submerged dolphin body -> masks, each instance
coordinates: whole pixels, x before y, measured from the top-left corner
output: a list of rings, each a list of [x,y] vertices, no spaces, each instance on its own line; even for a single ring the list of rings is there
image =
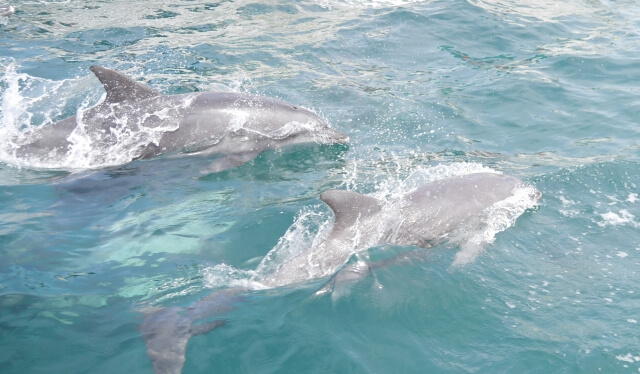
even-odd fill
[[[197,301],[188,308],[170,307],[166,308],[160,307],[148,307],[141,310],[144,316],[143,323],[138,327],[146,343],[148,355],[152,361],[153,370],[157,374],[176,374],[181,372],[185,361],[185,354],[188,341],[192,336],[207,333],[226,324],[225,320],[215,320],[207,323],[196,325],[196,321],[232,310],[234,304],[243,299],[238,294],[242,289],[229,289],[227,290],[219,291]]]
[[[208,171],[215,172],[231,168],[249,161],[265,150],[297,144],[314,142],[324,144],[347,143],[348,136],[331,128],[319,117],[309,110],[272,98],[238,93],[194,93],[174,95],[163,95],[121,73],[98,66],[92,66],[91,70],[103,84],[106,92],[105,100],[93,108],[78,111],[77,115],[34,130],[26,143],[18,147],[15,155],[20,158],[30,158],[41,161],[64,159],[86,151],[86,147],[103,149],[103,153],[115,153],[121,162],[178,152],[215,154],[222,155]]]
[[[315,247],[298,255],[285,262],[261,283],[270,287],[283,286],[331,276],[346,263],[351,256],[359,251],[385,243],[414,246],[428,248],[444,242],[449,234],[457,229],[472,217],[489,207],[512,196],[517,188],[525,188],[525,183],[515,177],[494,173],[475,173],[441,180],[423,185],[407,194],[387,203],[375,198],[349,191],[337,190],[325,191],[320,198],[332,209],[335,215],[334,225],[325,240]],[[528,197],[533,204],[541,197],[541,193],[531,187]]]

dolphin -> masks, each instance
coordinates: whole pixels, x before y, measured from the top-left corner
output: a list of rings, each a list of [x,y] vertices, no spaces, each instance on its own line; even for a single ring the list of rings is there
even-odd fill
[[[14,13],[15,12],[15,8],[12,6],[8,4],[0,4],[0,17],[3,17],[8,16]]]
[[[448,235],[478,213],[512,196],[519,188],[527,188],[529,202],[534,203],[542,196],[540,192],[514,177],[496,173],[474,173],[425,184],[406,194],[387,202],[368,196],[349,191],[332,190],[322,193],[320,197],[332,210],[335,216],[334,224],[327,236],[321,243],[284,262],[271,273],[264,274],[260,271],[261,263],[256,271],[257,278],[251,279],[266,288],[285,287],[327,278],[331,279],[315,294],[323,294],[332,290],[336,282],[350,282],[364,277],[371,268],[409,259],[413,256],[404,254],[392,259],[371,265],[359,262],[349,267],[344,266],[352,255],[371,247],[385,243],[429,248],[445,241]],[[147,351],[156,374],[179,374],[184,364],[187,343],[192,336],[208,332],[226,324],[222,319],[198,325],[193,325],[198,320],[212,317],[233,308],[233,304],[242,301],[240,294],[250,290],[241,288],[232,288],[214,292],[187,308],[170,308],[150,307],[144,310],[144,320],[139,328],[147,344]],[[270,261],[269,253],[262,262]]]
[[[272,273],[265,276],[261,283],[268,287],[279,287],[332,276],[348,261],[351,256],[365,249],[386,243],[404,246],[414,246],[422,248],[429,248],[445,242],[449,235],[474,216],[489,207],[512,196],[518,188],[526,188],[525,183],[517,178],[503,174],[482,172],[453,177],[425,184],[406,194],[386,202],[376,198],[344,190],[330,190],[321,194],[320,199],[330,207],[335,216],[334,224],[325,239],[316,246],[286,261]],[[541,196],[540,191],[530,187],[528,197],[533,205]],[[344,276],[350,277],[349,273],[362,273],[357,269],[346,269]]]
[[[350,139],[347,135],[331,128],[318,115],[307,109],[278,100],[266,97],[240,93],[213,92],[163,95],[119,72],[98,66],[90,66],[91,70],[104,86],[106,97],[101,103],[87,110],[79,110],[76,115],[52,124],[35,129],[17,149],[15,155],[19,158],[29,158],[41,161],[56,160],[73,157],[73,152],[82,152],[82,146],[90,145],[91,149],[99,149],[98,153],[117,153],[123,162],[154,157],[165,153],[212,154],[220,156],[207,171],[216,172],[238,166],[251,160],[264,151],[291,145],[316,142],[322,144],[346,143]]]

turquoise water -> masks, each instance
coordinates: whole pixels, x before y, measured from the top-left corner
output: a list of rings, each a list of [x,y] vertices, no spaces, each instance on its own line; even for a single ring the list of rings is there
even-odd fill
[[[633,1],[527,1],[523,0],[251,2],[167,1],[33,1],[14,1],[15,14],[0,19],[0,367],[2,373],[72,372],[76,373],[153,372],[140,331],[141,310],[151,305],[186,307],[217,290],[255,282],[254,272],[268,253],[277,256],[306,249],[331,221],[331,212],[317,197],[331,187],[384,196],[404,190],[408,181],[421,181],[488,168],[518,177],[542,191],[543,198],[512,222],[489,235],[465,264],[453,265],[465,246],[450,242],[429,250],[383,245],[366,250],[370,262],[408,253],[407,261],[391,262],[337,293],[315,295],[326,279],[274,290],[253,287],[235,309],[219,314],[228,325],[189,340],[183,372],[258,373],[383,373],[392,372],[433,373],[638,373],[640,369],[640,99],[640,6]],[[205,176],[200,173],[211,161],[205,157],[164,158],[100,165],[90,150],[64,165],[36,165],[11,157],[12,137],[97,104],[105,91],[87,68],[96,64],[120,70],[166,94],[223,90],[270,96],[316,110],[333,127],[350,135],[350,146],[303,146],[267,152],[240,168]]]

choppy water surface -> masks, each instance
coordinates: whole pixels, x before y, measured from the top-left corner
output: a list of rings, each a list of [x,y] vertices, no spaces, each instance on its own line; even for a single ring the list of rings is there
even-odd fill
[[[640,373],[640,107],[638,81],[640,74],[640,7],[633,1],[351,1],[285,2],[117,1],[14,1],[15,14],[0,17],[0,372],[153,372],[139,328],[144,307],[159,306],[186,307],[213,292],[230,287],[250,287],[241,303],[219,315],[228,325],[190,340],[183,373],[422,372]],[[115,148],[105,151],[86,146],[62,163],[35,162],[15,156],[16,145],[34,130],[98,104],[105,92],[88,68],[95,64],[117,69],[166,94],[212,91],[235,91],[270,96],[315,110],[333,127],[350,135],[350,146],[308,146],[266,152],[247,164],[221,173],[201,174],[211,161],[206,157],[167,157],[126,163]],[[318,295],[327,279],[275,289],[261,288],[260,277],[289,256],[311,247],[331,227],[332,213],[317,197],[328,188],[348,189],[385,199],[404,193],[420,183],[487,169],[519,177],[544,193],[537,206],[512,205],[486,213],[483,227],[461,242],[452,241],[428,250],[387,245],[370,248],[349,262],[381,263],[364,280]],[[522,213],[514,222],[508,211]]]

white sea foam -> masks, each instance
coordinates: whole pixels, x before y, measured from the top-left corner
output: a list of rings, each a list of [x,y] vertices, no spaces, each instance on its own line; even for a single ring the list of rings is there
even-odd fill
[[[257,290],[268,288],[262,282],[290,259],[313,247],[323,240],[331,227],[331,218],[325,208],[324,212],[319,206],[306,207],[296,216],[292,225],[280,239],[274,248],[270,250],[254,270],[241,270],[227,264],[221,264],[202,270],[206,286],[211,288],[240,287]]]
[[[603,220],[597,224],[602,227],[608,226],[629,225],[636,227],[638,226],[638,222],[634,221],[635,216],[625,209],[622,209],[617,213],[610,211],[606,213],[600,214]]]
[[[234,267],[223,263],[207,268],[203,269],[202,273],[205,280],[204,282],[206,287],[211,288],[217,288],[236,287],[255,290],[258,290],[266,288],[259,282],[253,281],[252,278],[254,277],[255,271],[238,269]]]
[[[468,264],[472,262],[483,252],[487,245],[491,244],[495,239],[497,234],[505,230],[513,225],[518,217],[527,210],[535,207],[536,203],[531,197],[536,193],[535,189],[530,186],[523,186],[515,190],[512,196],[493,205],[471,218],[472,223],[474,220],[476,224],[469,226],[476,228],[469,232],[466,228],[464,234],[457,236],[453,234],[453,242],[459,244],[460,248],[456,255],[452,265],[459,266]],[[462,226],[469,227],[468,222]]]
[[[571,208],[578,204],[575,201],[567,198],[561,194],[557,196],[559,200],[560,200],[562,204],[562,208],[558,210],[561,214],[567,217],[574,217],[578,216],[580,213],[579,209]]]
[[[631,363],[640,362],[640,355],[636,356],[630,353],[628,353],[624,355],[617,355],[616,358],[617,359],[621,361],[627,362]]]
[[[34,133],[41,127],[54,122],[70,107],[79,107],[81,111],[91,106],[97,102],[99,97],[94,91],[83,95],[77,93],[87,91],[91,82],[86,77],[70,80],[53,81],[17,72],[15,63],[11,62],[6,66],[4,75],[0,78],[7,88],[1,92],[2,111],[0,113],[0,160],[10,165],[45,168],[58,168],[62,165],[51,164],[45,160],[39,160],[27,158],[18,158],[15,153],[18,147],[29,142]],[[82,132],[79,128],[79,132],[75,134],[74,141],[79,141]],[[84,101],[80,103],[74,103],[79,99]]]
[[[276,245],[265,257],[257,267],[252,279],[257,282],[263,281],[268,277],[273,274],[283,265],[300,254],[310,249],[318,246],[325,238],[331,229],[332,223],[330,214],[319,206],[315,206],[308,208],[304,208],[296,217],[293,224],[281,238]]]

